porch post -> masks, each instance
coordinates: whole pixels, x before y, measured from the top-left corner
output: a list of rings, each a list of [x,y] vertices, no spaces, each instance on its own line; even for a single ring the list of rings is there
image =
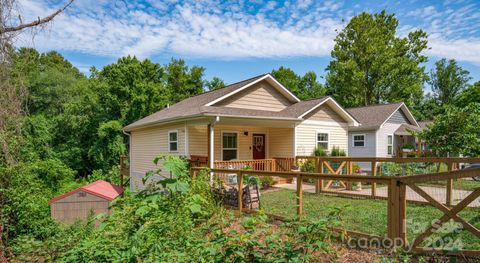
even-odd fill
[[[419,138],[417,138],[418,142],[417,143],[417,157],[421,157],[422,153],[422,140]]]
[[[209,144],[208,146],[209,148],[208,153],[209,167],[210,169],[214,169],[214,127],[212,124],[209,124],[208,127],[208,140]],[[211,172],[210,175],[210,182],[213,183],[213,172]]]

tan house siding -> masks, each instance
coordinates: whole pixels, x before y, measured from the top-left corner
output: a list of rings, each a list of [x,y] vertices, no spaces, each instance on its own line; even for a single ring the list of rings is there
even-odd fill
[[[63,198],[55,201],[51,203],[51,216],[55,219],[67,223],[73,223],[77,220],[83,220],[87,219],[90,214],[109,213],[109,201],[105,199],[91,194],[84,191],[79,191]]]
[[[194,155],[207,156],[208,154],[208,144],[207,125],[199,125],[197,126],[189,126],[188,128],[189,144],[188,142],[189,149],[189,153],[190,155]]]
[[[158,169],[162,169],[161,176],[169,176],[169,173],[163,169],[162,161],[160,161],[158,166],[154,165],[153,160],[158,156],[163,154],[180,155],[178,156],[185,155],[185,124],[174,124],[147,128],[140,130],[131,131],[131,147],[130,151],[131,165],[131,181],[132,189],[137,190],[142,189],[146,186],[143,185],[142,179],[146,172]],[[169,152],[168,145],[168,135],[169,131],[178,131],[178,150],[175,152]],[[147,182],[147,184],[151,183],[159,178],[154,177],[153,179]]]
[[[262,81],[231,97],[217,103],[215,106],[260,110],[273,111],[280,111],[284,109],[288,106],[292,104],[287,98],[280,93],[273,87],[265,81]]]
[[[270,128],[268,131],[268,135],[269,143],[268,141],[269,149],[269,158],[278,157],[294,157],[293,149],[294,133],[294,128]]]
[[[321,106],[305,116],[304,119],[323,121],[333,121],[339,123],[346,123],[348,122],[344,119],[330,107],[327,105],[321,105]]]
[[[256,133],[266,134],[266,139],[268,142],[267,128],[259,127],[248,126],[244,126],[216,125],[214,129],[214,146],[215,160],[222,160],[222,132],[238,132],[238,160],[249,160],[253,159],[251,145],[252,147],[252,142],[253,134]],[[248,135],[244,135],[244,132],[248,132]]]
[[[296,155],[311,155],[316,146],[316,140],[317,132],[329,133],[329,152],[335,146],[348,152],[348,130],[347,126],[330,126],[326,125],[310,124],[302,123],[296,127]]]

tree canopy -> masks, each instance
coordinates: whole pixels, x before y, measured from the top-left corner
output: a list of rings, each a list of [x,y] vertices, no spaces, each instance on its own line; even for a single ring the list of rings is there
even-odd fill
[[[398,21],[394,15],[383,12],[373,14],[364,12],[352,18],[345,28],[341,30],[335,39],[335,45],[331,53],[332,59],[327,68],[326,82],[328,93],[333,95],[344,107],[360,106],[390,102],[396,102],[403,101],[410,105],[417,101],[421,98],[423,81],[427,78],[423,64],[428,59],[423,53],[427,48],[427,34],[421,30],[412,31],[405,37],[397,37]]]
[[[325,95],[325,89],[323,85],[319,81],[318,83],[316,72],[310,71],[301,76],[295,73],[292,69],[284,67],[280,67],[280,68],[272,70],[271,74],[283,85],[292,91],[299,99],[303,100],[321,97],[321,96]]]
[[[435,69],[431,70],[429,83],[436,100],[440,106],[453,103],[458,95],[466,88],[470,79],[468,71],[460,67],[455,60],[452,59],[447,61],[445,58],[440,60],[435,63]]]

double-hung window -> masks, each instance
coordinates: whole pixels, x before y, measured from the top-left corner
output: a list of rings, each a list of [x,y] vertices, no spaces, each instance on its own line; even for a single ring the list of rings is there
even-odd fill
[[[392,155],[393,153],[393,135],[387,135],[387,153],[388,155]]]
[[[238,148],[237,146],[238,134],[234,132],[223,132],[222,135],[222,159],[225,161],[236,159],[238,159]]]
[[[354,134],[353,137],[353,147],[364,147],[365,145],[365,135],[363,134]]]
[[[317,136],[316,140],[317,146],[318,148],[322,148],[326,150],[328,150],[329,142],[329,134],[327,133],[317,132]]]
[[[169,131],[168,134],[168,140],[169,152],[177,152],[178,150],[178,131]]]

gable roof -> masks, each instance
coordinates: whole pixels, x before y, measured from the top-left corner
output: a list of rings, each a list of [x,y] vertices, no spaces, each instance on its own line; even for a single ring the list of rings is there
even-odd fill
[[[349,108],[346,109],[349,113],[359,121],[362,127],[378,128],[382,126],[386,122],[387,122],[394,113],[399,110],[402,110],[410,122],[414,124],[414,126],[418,126],[418,124],[413,116],[405,104],[403,102],[399,103],[388,104],[365,106],[361,107]]]
[[[94,182],[87,185],[83,186],[61,195],[53,198],[49,200],[49,203],[59,200],[80,191],[83,191],[105,199],[110,201],[114,199],[118,196],[123,193],[123,188],[112,184],[103,180],[99,180]]]
[[[330,101],[339,113],[350,123],[356,123],[356,120],[349,114],[331,97],[323,97],[305,101],[301,101],[269,74],[263,74],[252,78],[232,84],[220,89],[203,93],[199,95],[188,98],[169,107],[152,114],[133,123],[123,128],[124,131],[131,131],[131,130],[160,123],[204,116],[225,116],[274,119],[301,121],[304,113],[320,105],[325,102]],[[239,92],[263,80],[267,81],[275,88],[287,98],[294,103],[283,110],[279,112],[271,111],[224,107],[214,106],[219,102],[238,93]]]

